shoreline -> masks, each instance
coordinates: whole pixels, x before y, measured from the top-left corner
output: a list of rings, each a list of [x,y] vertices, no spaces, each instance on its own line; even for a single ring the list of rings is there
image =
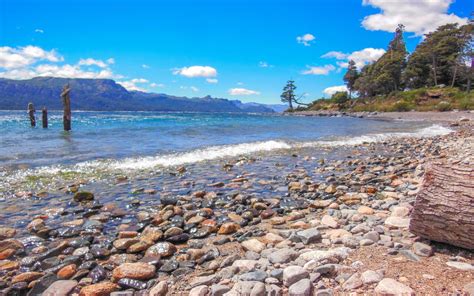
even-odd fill
[[[198,167],[192,166],[139,180],[128,180],[117,175],[113,191],[108,191],[94,183],[82,184],[79,179],[62,189],[66,192],[46,200],[47,210],[40,211],[27,224],[19,224],[18,228],[0,227],[0,277],[4,284],[0,289],[7,293],[25,293],[29,290],[43,291],[52,284],[80,295],[96,295],[100,288],[109,291],[136,291],[137,295],[181,295],[188,292],[192,295],[203,295],[211,290],[225,295],[260,295],[265,291],[275,295],[286,295],[296,289],[311,290],[339,295],[354,292],[373,293],[384,278],[394,279],[398,287],[411,289],[416,292],[435,295],[463,290],[474,278],[472,271],[458,269],[474,263],[472,252],[441,244],[427,242],[410,234],[406,228],[413,203],[423,175],[423,167],[430,158],[440,157],[464,141],[472,141],[473,130],[470,122],[461,122],[455,133],[431,138],[402,138],[376,143],[366,143],[347,148],[310,149],[286,152],[278,155],[249,158],[240,157]],[[93,201],[73,202],[74,191],[91,191],[95,196]],[[419,248],[431,250],[428,258]]]
[[[432,111],[426,112],[420,112],[416,111],[410,112],[353,112],[331,111],[297,111],[288,115],[301,116],[346,116],[372,119],[391,120],[396,120],[419,121],[438,123],[452,123],[457,122],[464,118],[474,122],[474,111],[459,111],[437,112]]]

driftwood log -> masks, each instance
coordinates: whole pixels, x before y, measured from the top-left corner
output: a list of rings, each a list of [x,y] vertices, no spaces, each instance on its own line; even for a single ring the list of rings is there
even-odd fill
[[[450,244],[456,246],[472,250],[474,249],[474,167],[470,162],[464,163],[461,161],[457,163],[439,161],[432,163],[427,167],[423,183],[420,191],[417,196],[410,224],[410,231],[421,237],[431,240]]]

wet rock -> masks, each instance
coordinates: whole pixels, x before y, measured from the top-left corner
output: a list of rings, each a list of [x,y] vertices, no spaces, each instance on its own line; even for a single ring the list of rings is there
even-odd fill
[[[138,240],[140,239],[132,238],[121,238],[123,239],[118,239],[113,242],[113,245],[116,249],[121,250],[125,250],[134,244],[140,241]]]
[[[312,295],[312,287],[311,283],[309,279],[302,279],[297,282],[293,284],[289,287],[288,295],[291,296],[308,296]]]
[[[72,277],[76,272],[77,271],[77,267],[76,264],[70,264],[65,266],[58,271],[57,275],[59,279],[68,279]]]
[[[413,245],[413,250],[416,255],[427,257],[431,256],[433,254],[433,250],[431,246],[420,242],[415,242]]]
[[[0,261],[0,271],[10,271],[18,269],[20,267],[19,263],[15,261],[5,260],[4,261]]]
[[[162,266],[159,269],[159,271],[164,272],[172,272],[177,269],[178,269],[179,265],[179,264],[177,261],[173,260],[169,260],[165,262],[164,262]]]
[[[155,266],[146,263],[142,263],[138,262],[139,263],[125,263],[121,265],[113,270],[113,278],[117,279],[121,279],[125,278],[137,280],[147,280],[153,278],[156,270]]]
[[[79,296],[107,296],[111,293],[115,291],[117,291],[121,288],[116,284],[111,282],[102,282],[100,283],[99,283],[88,286],[82,288],[79,294]]]
[[[88,276],[92,279],[92,283],[97,283],[106,279],[107,277],[107,271],[101,266],[99,265],[92,269]]]
[[[13,277],[11,283],[14,284],[20,282],[26,282],[28,283],[37,279],[43,276],[43,273],[37,272],[24,272]]]
[[[152,246],[146,251],[145,256],[156,256],[167,257],[173,255],[177,250],[176,245],[175,247],[172,243],[166,242],[161,242]]]
[[[289,287],[302,279],[306,279],[309,278],[309,274],[303,267],[297,266],[288,266],[290,267],[286,267],[283,271],[283,282],[285,286]]]
[[[384,278],[379,282],[374,291],[376,295],[381,295],[379,296],[386,295],[400,295],[406,296],[415,295],[414,291],[409,287],[393,279],[389,278]]]
[[[57,277],[56,275],[51,273],[46,273],[43,277],[39,278],[33,288],[28,292],[28,296],[39,295],[40,295],[56,281],[57,281]]]
[[[56,296],[67,296],[78,284],[78,282],[74,280],[61,280],[53,282],[45,291],[44,291],[42,295],[47,296],[53,295]]]
[[[82,192],[76,192],[73,197],[74,201],[79,202],[90,201],[94,200],[94,194],[90,192],[84,191],[80,191]]]
[[[21,249],[25,248],[24,247],[23,242],[22,244],[19,240],[11,239],[0,240],[0,252],[10,249],[16,250]]]
[[[0,227],[0,240],[8,239],[14,237],[16,233],[16,230],[14,228],[6,227]]]
[[[257,253],[259,253],[265,249],[265,244],[261,242],[257,239],[251,239],[249,240],[243,241],[241,244],[244,249],[250,251]]]
[[[235,232],[240,229],[240,226],[237,224],[232,222],[229,222],[222,224],[218,231],[218,234],[231,234]]]
[[[176,205],[178,201],[176,196],[161,196],[160,199],[161,204],[165,206],[168,205]]]
[[[132,289],[138,290],[142,290],[146,289],[147,285],[146,282],[141,281],[139,280],[127,278],[122,278],[116,283],[121,287],[127,289],[131,288]]]

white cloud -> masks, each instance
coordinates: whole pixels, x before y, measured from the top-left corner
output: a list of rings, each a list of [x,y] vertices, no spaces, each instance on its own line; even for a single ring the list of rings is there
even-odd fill
[[[246,95],[259,95],[260,93],[260,92],[243,88],[231,88],[233,89],[229,89],[228,93],[233,96]]]
[[[329,52],[321,57],[328,58],[335,58],[338,60],[337,65],[341,68],[348,68],[348,60],[353,60],[356,64],[356,66],[360,69],[367,64],[373,62],[377,60],[385,53],[385,49],[367,48],[361,50],[350,53],[345,53],[334,51]]]
[[[78,65],[83,66],[81,65],[91,66],[93,65],[101,68],[105,68],[108,67],[107,63],[101,60],[97,60],[92,58],[88,58],[86,59],[80,59],[78,63]]]
[[[117,83],[121,85],[125,88],[130,91],[143,91],[141,92],[147,91],[141,86],[136,85],[139,84],[144,84],[150,82],[146,79],[142,78],[137,78],[126,81],[118,81]]]
[[[337,92],[347,92],[347,87],[345,85],[341,85],[339,86],[335,86],[329,87],[323,90],[323,93],[329,96],[330,96],[336,93]]]
[[[363,5],[370,5],[380,9],[381,13],[366,16],[362,22],[363,27],[369,30],[378,30],[391,32],[395,31],[398,24],[404,24],[406,32],[412,32],[418,35],[425,34],[435,30],[439,26],[449,23],[467,24],[468,19],[459,17],[454,14],[448,14],[447,11],[454,0],[399,0],[395,1],[391,0],[363,0]]]
[[[242,82],[237,82],[237,85],[241,86],[245,84]]]
[[[146,64],[142,64],[142,68],[147,69],[151,68],[150,67],[150,66]]]
[[[216,77],[217,75],[217,71],[215,68],[208,66],[192,66],[188,67],[178,68],[173,70],[173,74],[177,75],[181,75],[189,78],[200,77]]]
[[[347,58],[348,55],[342,52],[336,51],[331,51],[320,57],[325,58],[335,58],[339,60],[341,60]]]
[[[39,61],[59,62],[63,60],[63,58],[57,54],[54,50],[46,51],[39,47],[34,46],[30,46],[15,48],[6,46],[4,47],[0,47],[0,68],[8,68],[6,69],[19,68],[24,67],[35,63]]]
[[[35,31],[33,32],[43,34],[44,32],[44,30],[42,29],[35,29]]]
[[[113,73],[109,66],[115,62],[113,59],[108,59],[106,62],[90,58],[82,59],[76,64],[67,64],[61,63],[65,60],[54,50],[47,51],[39,47],[30,45],[30,46],[14,48],[10,47],[0,47],[0,77],[14,79],[29,79],[35,77],[43,77],[48,76],[52,77],[73,78],[95,78],[99,79],[114,78],[121,78],[121,76]],[[100,67],[100,69],[93,70],[83,68],[92,65]]]
[[[260,61],[258,65],[259,67],[264,68],[270,68],[274,67],[274,66],[265,61]]]
[[[309,33],[308,33],[301,36],[299,36],[296,38],[297,42],[302,44],[306,46],[310,46],[314,41],[315,40],[315,36]]]
[[[161,88],[165,87],[165,84],[159,83],[152,83],[151,82],[150,87],[157,88],[157,87]]]
[[[306,66],[309,68],[301,73],[301,74],[306,75],[328,75],[330,72],[335,70],[336,68],[332,65],[327,65],[323,66]]]
[[[208,78],[205,80],[209,83],[214,84],[218,83],[218,79],[212,78]]]
[[[199,89],[197,87],[193,86],[191,86],[190,89],[195,92],[199,92]]]
[[[115,59],[114,58],[110,58],[106,60],[107,64],[115,64]]]

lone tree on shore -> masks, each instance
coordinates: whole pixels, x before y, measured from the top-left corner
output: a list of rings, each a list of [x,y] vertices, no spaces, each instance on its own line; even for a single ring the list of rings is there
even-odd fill
[[[308,106],[310,104],[307,104],[299,102],[299,98],[300,100],[304,95],[304,94],[300,96],[297,100],[295,93],[296,88],[297,88],[293,80],[289,80],[283,89],[283,91],[280,97],[281,98],[281,102],[286,103],[288,103],[289,107],[289,111],[294,111],[293,104],[302,105]]]

